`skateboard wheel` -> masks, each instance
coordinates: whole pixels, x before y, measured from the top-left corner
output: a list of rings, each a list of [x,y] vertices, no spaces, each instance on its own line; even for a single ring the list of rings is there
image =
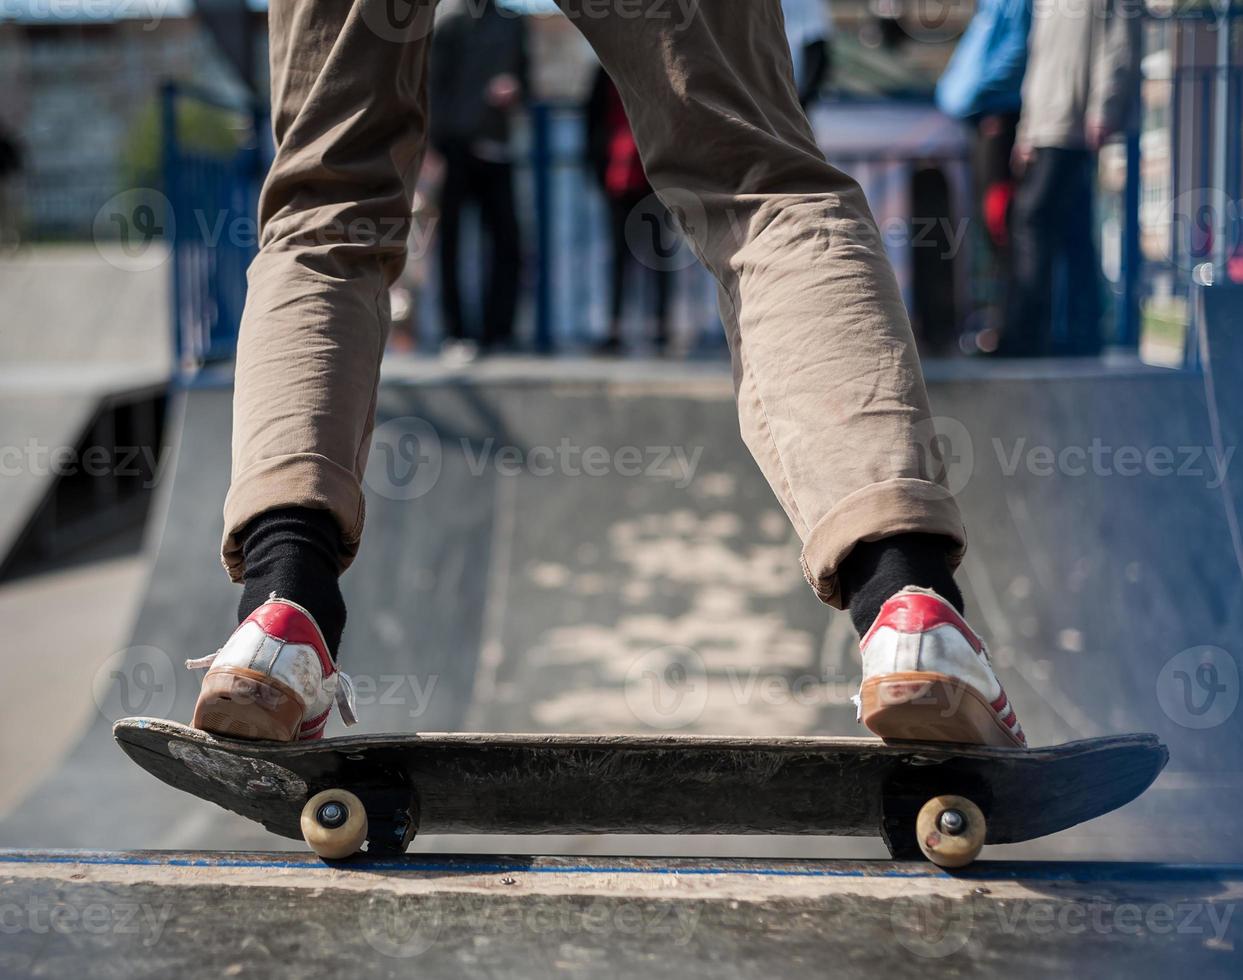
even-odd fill
[[[344,790],[332,789],[318,793],[309,799],[303,808],[300,821],[301,831],[308,845],[320,857],[327,860],[346,858],[359,851],[367,836],[368,824],[367,816],[361,800],[354,794]]]
[[[959,868],[968,865],[978,857],[986,839],[986,823],[983,813],[971,800],[959,796],[947,795],[932,798],[920,810],[916,819],[916,834],[919,848],[932,863],[945,868]]]

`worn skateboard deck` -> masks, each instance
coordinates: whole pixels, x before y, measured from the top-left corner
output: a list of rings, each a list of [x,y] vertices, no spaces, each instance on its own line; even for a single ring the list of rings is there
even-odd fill
[[[221,739],[170,721],[134,717],[116,722],[113,736],[134,761],[166,783],[260,823],[275,834],[301,840],[300,814],[308,798],[326,789],[345,789],[359,796],[367,811],[369,851],[403,851],[417,833],[560,834],[791,834],[882,837],[896,857],[916,856],[914,816],[930,797],[958,793],[975,801],[987,819],[987,843],[1019,842],[1051,834],[1113,810],[1135,799],[1151,784],[1168,760],[1167,750],[1154,735],[1126,735],[1025,750],[821,737],[760,738],[669,735],[642,736],[477,734],[364,735],[290,745]]]

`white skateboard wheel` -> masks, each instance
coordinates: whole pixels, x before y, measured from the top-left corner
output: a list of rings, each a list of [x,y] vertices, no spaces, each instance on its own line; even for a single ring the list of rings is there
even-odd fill
[[[361,800],[353,793],[338,789],[331,789],[319,793],[310,798],[303,808],[300,820],[301,831],[309,847],[321,858],[331,860],[346,858],[359,851],[367,836],[368,824],[367,816]]]
[[[919,848],[932,863],[945,868],[960,868],[970,864],[978,857],[986,838],[986,822],[982,811],[971,800],[960,796],[947,795],[936,797],[926,803],[917,814],[916,833]]]

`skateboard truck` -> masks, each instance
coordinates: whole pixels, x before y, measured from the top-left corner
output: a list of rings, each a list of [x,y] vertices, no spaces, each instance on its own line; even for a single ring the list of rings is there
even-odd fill
[[[917,859],[921,854],[937,866],[949,869],[965,867],[977,858],[987,839],[987,821],[984,810],[992,803],[986,787],[956,780],[953,793],[937,792],[948,788],[939,778],[940,765],[917,766],[888,780],[881,791],[881,836],[892,857],[897,860]]]

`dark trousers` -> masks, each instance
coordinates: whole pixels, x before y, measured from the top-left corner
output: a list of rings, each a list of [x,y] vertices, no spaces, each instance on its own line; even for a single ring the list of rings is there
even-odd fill
[[[484,347],[511,340],[519,290],[521,258],[520,232],[515,207],[512,164],[481,159],[463,147],[442,148],[446,163],[446,174],[441,194],[439,232],[441,300],[446,336],[455,339],[468,337],[459,275],[461,268],[461,218],[468,205],[477,205],[482,229],[488,243],[484,257],[481,343]]]
[[[627,271],[632,270],[637,274],[645,273],[650,277],[654,290],[651,312],[655,319],[654,342],[662,348],[668,341],[669,306],[675,272],[670,264],[673,258],[667,251],[661,228],[667,226],[667,212],[651,193],[608,198],[612,246],[610,338],[620,340]]]
[[[1093,207],[1094,203],[1095,155],[1086,149],[1039,148],[1034,151],[1016,195],[1013,219],[1013,240],[1006,322],[998,353],[1009,356],[1090,356],[1099,354],[1102,348],[1100,267],[1094,240]]]
[[[973,157],[975,180],[977,219],[983,223],[985,219],[986,196],[992,187],[1013,182],[1012,156],[1015,144],[1019,119],[1018,113],[1003,113],[990,115],[980,120],[977,126]],[[1008,276],[1009,243],[999,243],[991,234],[986,236],[992,253],[998,261],[998,271]]]

